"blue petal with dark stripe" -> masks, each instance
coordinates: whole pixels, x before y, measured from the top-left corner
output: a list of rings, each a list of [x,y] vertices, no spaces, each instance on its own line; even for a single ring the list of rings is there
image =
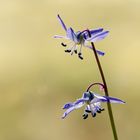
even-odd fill
[[[102,96],[105,98],[103,99],[99,99],[103,102],[107,102],[116,103],[124,104],[125,102],[117,98],[110,97],[106,96]]]
[[[109,31],[105,31],[103,32],[102,32],[94,36],[92,36],[92,37],[87,39],[87,41],[95,42],[103,39],[108,35]]]
[[[74,107],[70,107],[72,108],[67,109],[62,116],[62,120],[63,119],[70,113],[74,110],[76,109]]]
[[[69,38],[76,43],[78,43],[78,41],[76,35],[73,30],[72,28],[68,28],[67,31],[67,37]]]
[[[97,35],[97,34],[102,32],[103,30],[103,28],[100,28],[91,30],[90,31],[91,36],[95,35],[93,36]],[[89,33],[88,32],[84,32],[83,35],[84,39],[88,39],[89,37]]]
[[[77,105],[81,103],[85,103],[83,102],[90,100],[87,98],[80,98],[82,99],[78,99],[74,104],[75,105]]]
[[[68,109],[73,106],[73,103],[66,103],[63,107],[63,109]]]
[[[60,16],[58,14],[58,18],[60,22],[60,23],[65,31],[67,31],[66,25],[64,23]]]
[[[100,29],[96,29],[90,30],[91,35],[94,35],[99,33],[103,31],[103,28],[98,28]]]
[[[104,52],[97,50],[96,51],[99,55],[104,56],[106,54]]]

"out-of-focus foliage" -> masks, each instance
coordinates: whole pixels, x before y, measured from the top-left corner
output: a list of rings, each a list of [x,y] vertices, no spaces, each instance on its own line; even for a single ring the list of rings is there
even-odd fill
[[[106,52],[105,57],[99,57],[103,66],[109,89],[110,95],[120,98],[126,101],[126,105],[112,105],[117,128],[119,136],[119,140],[140,140],[139,129],[139,124],[140,112],[139,108],[140,74],[140,54],[140,43],[139,39],[140,29],[140,18],[139,14],[140,10],[140,0],[129,0],[125,1],[117,0],[88,0],[90,1],[82,0],[77,1],[73,0],[69,1],[63,0],[0,0],[0,140],[78,140],[93,139],[100,140],[104,139],[108,140],[112,140],[112,135],[107,110],[95,118],[89,117],[86,121],[82,120],[83,109],[71,113],[69,117],[61,121],[61,115],[63,114],[62,105],[66,102],[75,100],[75,98],[79,98],[90,83],[96,81],[101,81],[92,51],[88,49],[84,48],[84,61],[79,60],[76,56],[71,56],[63,52],[64,48],[60,47],[61,40],[53,39],[53,35],[64,33],[56,17],[57,14],[59,13],[67,25],[72,27],[77,30],[81,30],[91,28],[103,27],[111,32],[109,36],[104,40],[95,44],[97,48]],[[95,91],[99,92],[97,88]]]

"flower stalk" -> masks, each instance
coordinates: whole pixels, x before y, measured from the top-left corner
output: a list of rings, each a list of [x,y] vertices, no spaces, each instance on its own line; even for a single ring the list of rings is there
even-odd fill
[[[95,85],[99,85],[100,86],[104,89],[104,85],[101,83],[93,83],[90,85],[89,86],[86,91],[89,92],[91,87]]]
[[[100,61],[98,56],[93,42],[91,42],[92,49],[97,63],[100,74],[103,82],[104,88],[105,96],[109,96],[107,85],[103,71]],[[118,140],[118,136],[117,133],[114,119],[112,109],[110,102],[111,101],[107,102],[108,113],[109,115],[111,125],[114,138],[114,140]],[[89,35],[90,38],[91,36],[91,34],[89,30],[87,30]]]

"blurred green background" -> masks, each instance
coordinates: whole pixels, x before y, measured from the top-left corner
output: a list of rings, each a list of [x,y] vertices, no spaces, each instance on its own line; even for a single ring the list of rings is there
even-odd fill
[[[107,110],[95,118],[90,117],[85,121],[82,119],[83,109],[72,112],[65,120],[60,120],[63,113],[62,107],[64,103],[80,98],[82,94],[86,89],[89,84],[95,81],[101,81],[92,51],[88,49],[84,48],[83,52],[84,58],[84,62],[74,56],[64,53],[64,48],[60,47],[61,40],[54,39],[52,35],[59,34],[65,35],[56,17],[59,12],[67,26],[71,26],[76,30],[82,30],[88,28],[94,28],[103,27],[111,32],[109,36],[104,40],[95,44],[97,48],[106,52],[105,56],[100,58],[105,74],[109,89],[110,95],[127,101],[126,105],[112,104],[117,129],[119,136],[119,140],[140,140],[140,135],[139,131],[140,113],[139,104],[140,92],[139,80],[140,76],[140,57],[139,53],[140,49],[140,1],[138,0],[81,0],[73,0],[69,1],[63,0],[0,0],[0,140],[83,140],[87,139],[102,140],[102,139],[109,140],[113,139],[108,116]],[[94,92],[100,92],[96,87]]]

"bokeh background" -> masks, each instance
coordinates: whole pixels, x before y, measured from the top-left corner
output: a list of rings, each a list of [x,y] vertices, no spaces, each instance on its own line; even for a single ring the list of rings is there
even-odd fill
[[[102,139],[109,140],[113,139],[107,110],[95,118],[90,117],[86,120],[82,120],[83,109],[80,109],[70,114],[65,120],[60,120],[63,113],[62,107],[64,103],[71,101],[75,101],[76,98],[80,98],[82,94],[90,83],[97,81],[101,81],[92,51],[85,48],[83,51],[84,58],[83,62],[75,56],[64,53],[64,48],[60,46],[61,40],[55,40],[52,35],[59,34],[63,35],[65,34],[56,17],[59,12],[67,26],[71,26],[76,30],[82,30],[88,28],[94,28],[103,27],[111,32],[105,40],[96,43],[96,47],[106,52],[105,56],[100,58],[104,71],[108,85],[110,95],[116,97],[120,98],[126,101],[126,105],[112,104],[119,140],[140,140],[140,111],[139,107],[140,89],[140,53],[140,1],[138,0],[81,0],[32,0],[0,0],[0,140],[83,140],[87,139],[102,140]],[[97,87],[93,91],[101,93]]]

